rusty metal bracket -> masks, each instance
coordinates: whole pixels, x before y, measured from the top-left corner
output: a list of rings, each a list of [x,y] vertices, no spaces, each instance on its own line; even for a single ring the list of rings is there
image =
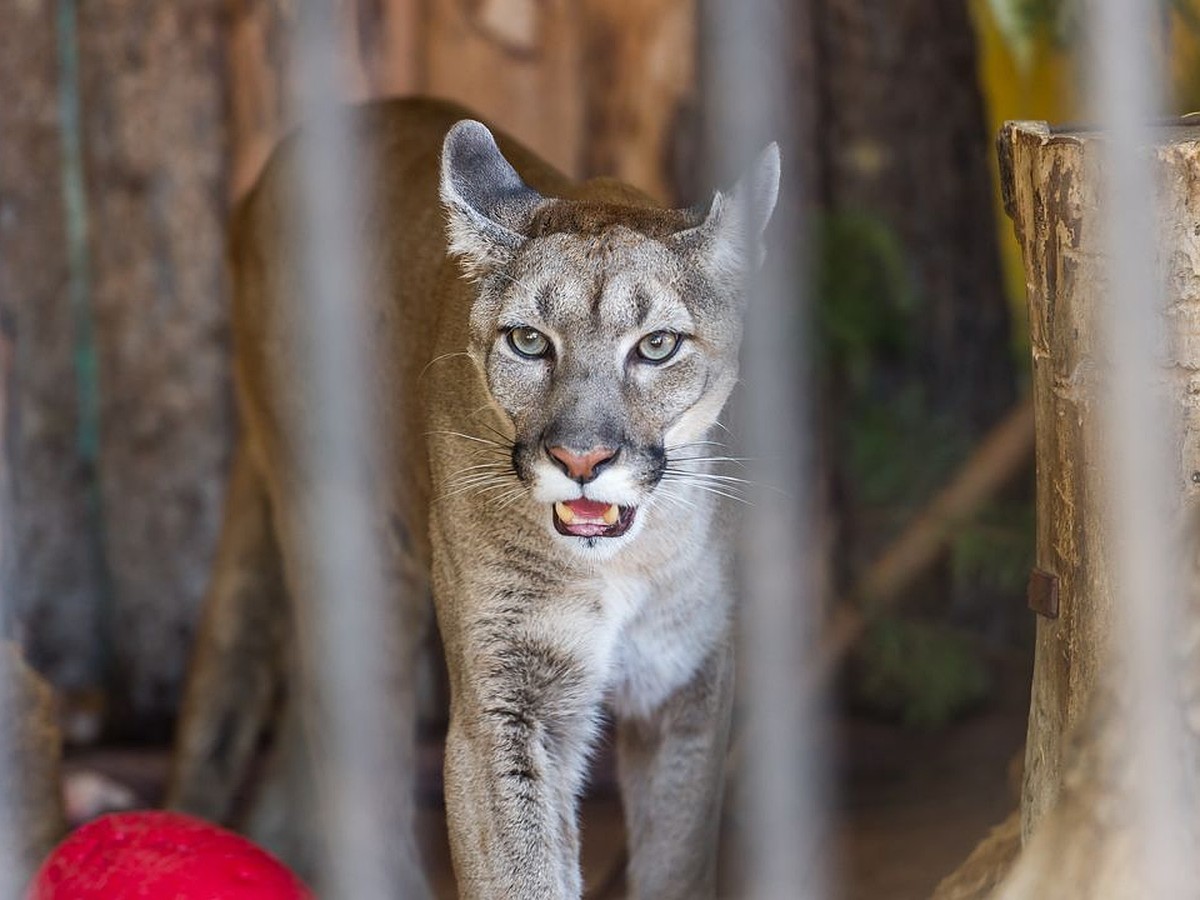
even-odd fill
[[[1050,619],[1056,619],[1059,614],[1059,581],[1058,576],[1036,568],[1031,571],[1027,589],[1027,600],[1029,608],[1036,613]]]

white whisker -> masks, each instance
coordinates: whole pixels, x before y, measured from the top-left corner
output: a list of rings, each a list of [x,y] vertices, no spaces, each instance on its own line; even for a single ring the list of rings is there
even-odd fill
[[[510,452],[513,448],[511,443],[505,444],[492,440],[451,430],[434,430],[426,432],[427,435],[451,436],[495,447],[500,447]]]
[[[503,511],[527,494],[526,487],[522,484],[517,488],[513,489],[510,493],[504,494],[492,499],[496,504],[496,511]]]
[[[708,462],[719,462],[732,463],[737,465],[741,468],[745,468],[745,463],[755,461],[751,458],[736,457],[726,456],[668,456],[668,463],[685,462],[693,463]]]
[[[689,483],[693,488],[726,498],[750,506],[754,504],[745,497],[719,488],[709,484],[694,482],[687,482],[682,479],[675,479],[683,483]]]
[[[462,475],[478,470],[489,471],[498,473],[511,471],[511,466],[507,464],[498,462],[487,462],[464,467],[459,469],[447,476],[447,481],[452,480]]]
[[[709,480],[749,486],[761,486],[757,482],[747,479],[722,474],[673,469],[668,467],[663,473],[676,476],[683,480],[689,479],[704,480]]]
[[[509,478],[493,477],[487,479],[456,486],[452,489],[438,496],[436,500],[440,501],[467,493],[474,494],[480,494],[509,486]]]
[[[464,351],[457,351],[439,355],[428,362],[422,369],[417,378],[419,384],[430,368],[436,363],[448,359],[458,357],[465,357],[470,358],[470,355]]]
[[[697,511],[698,509],[694,502],[666,488],[660,484],[656,491],[649,499],[648,503],[651,505],[659,499],[683,508],[689,511]]]

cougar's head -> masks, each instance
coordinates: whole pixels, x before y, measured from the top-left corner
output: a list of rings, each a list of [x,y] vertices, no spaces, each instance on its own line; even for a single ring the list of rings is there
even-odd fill
[[[551,532],[585,553],[612,551],[634,538],[644,518],[638,514],[672,494],[672,462],[704,457],[702,441],[736,383],[745,275],[763,259],[762,235],[776,202],[779,174],[778,149],[772,144],[729,193],[717,193],[706,210],[664,210],[632,204],[548,198],[525,184],[481,123],[463,120],[447,134],[442,157],[441,195],[448,217],[449,249],[479,288],[471,313],[469,350],[514,432],[511,466],[535,503],[545,503],[546,523]],[[687,503],[670,504],[671,515],[688,516]]]

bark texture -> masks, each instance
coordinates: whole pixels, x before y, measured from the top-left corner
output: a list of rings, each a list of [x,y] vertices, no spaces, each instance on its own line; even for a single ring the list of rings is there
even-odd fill
[[[1005,821],[994,827],[985,840],[981,842],[964,862],[960,868],[940,882],[930,900],[984,900],[992,894],[1008,874],[1020,852],[1021,844],[1019,812],[1014,811]]]
[[[222,8],[219,0],[178,4],[108,0],[75,5],[7,0],[0,37],[0,67],[16,98],[0,111],[1,304],[14,340],[15,399],[7,435],[13,456],[18,571],[15,603],[32,661],[62,687],[84,688],[104,681],[117,688],[111,700],[135,721],[165,723],[177,700],[192,621],[203,590],[217,527],[221,477],[231,436],[224,306],[223,250],[225,129]]]
[[[12,467],[3,479],[11,485],[12,516],[5,526],[14,543],[3,550],[7,563],[5,607],[15,621],[15,632],[28,641],[32,660],[57,683],[74,689],[94,684],[102,673],[96,642],[103,591],[102,569],[89,512],[89,495],[95,473],[80,445],[75,316],[73,312],[63,191],[63,149],[60,135],[58,24],[54,4],[4,0],[0,5],[0,78],[7,86],[8,98],[0,107],[0,337],[6,364],[1,467]]]
[[[1105,277],[1100,138],[1090,133],[1054,133],[1044,123],[1009,123],[999,139],[1005,201],[1022,248],[1029,301],[1037,455],[1037,566],[1058,579],[1057,617],[1039,617],[1021,803],[1022,853],[1000,887],[944,896],[1110,900],[1148,896],[1196,896],[1194,873],[1182,873],[1188,884],[1152,885],[1145,878],[1180,875],[1139,869],[1133,811],[1139,779],[1131,725],[1138,700],[1114,641],[1112,549],[1105,547],[1106,523],[1111,520],[1100,478],[1106,469],[1099,408],[1108,395],[1101,308]],[[1200,185],[1194,175],[1200,165],[1200,129],[1178,128],[1163,132],[1152,154],[1162,198],[1156,244],[1164,302],[1145,311],[1159,320],[1162,338],[1161,372],[1157,380],[1165,413],[1174,419],[1175,499],[1187,516],[1178,552],[1189,562],[1186,600],[1170,633],[1160,699],[1167,704],[1171,757],[1180,763],[1180,784],[1166,771],[1182,817],[1169,834],[1193,861],[1200,844],[1200,829],[1193,814],[1200,777],[1200,433],[1200,326]],[[951,881],[966,885],[975,867],[970,859]],[[986,843],[972,857],[983,858]]]
[[[1056,799],[1062,777],[1064,737],[1079,719],[1097,683],[1112,619],[1110,584],[1101,549],[1101,496],[1089,473],[1098,463],[1095,426],[1090,409],[1100,338],[1094,299],[1100,276],[1099,237],[1084,232],[1083,213],[1096,207],[1096,185],[1086,174],[1082,140],[1074,136],[1054,136],[1041,124],[1019,124],[1007,127],[1001,137],[1005,196],[1026,264],[1036,429],[1037,487],[1036,567],[1058,578],[1059,612],[1055,620],[1039,616],[1022,800],[1022,832],[1027,838]]]
[[[697,0],[583,0],[580,11],[582,39],[584,132],[581,164],[584,175],[611,175],[638,186],[660,200],[676,204],[702,201],[696,194],[697,150],[700,143],[696,56]]]
[[[91,286],[100,391],[100,494],[107,561],[112,574],[114,651],[123,688],[120,696],[139,717],[169,717],[177,702],[191,625],[206,585],[220,515],[221,483],[231,444],[232,412],[228,386],[224,256],[226,126],[223,71],[222,0],[169,4],[146,0],[93,0],[80,6],[79,39],[85,160],[88,178]]]
[[[695,185],[695,170],[696,0],[655,0],[604,2],[597,0],[340,0],[341,44],[345,48],[342,91],[348,100],[420,92],[455,100],[500,125],[572,176],[611,175],[626,179],[664,201],[674,202]],[[231,17],[232,125],[234,138],[233,193],[236,198],[249,188],[277,139],[294,123],[290,36],[296,20],[293,7],[278,0],[233,0]]]

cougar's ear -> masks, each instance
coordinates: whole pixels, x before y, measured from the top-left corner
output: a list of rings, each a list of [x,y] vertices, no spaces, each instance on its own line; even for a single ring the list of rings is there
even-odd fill
[[[780,154],[777,143],[770,143],[728,193],[716,191],[703,223],[676,235],[676,240],[682,249],[699,257],[700,262],[717,279],[735,281],[762,264],[765,254],[763,235],[775,208],[778,197],[780,174]]]
[[[449,253],[459,257],[468,274],[476,275],[511,258],[525,241],[521,231],[544,197],[526,185],[500,151],[492,134],[481,122],[463,119],[451,129],[444,140],[440,176],[440,196],[447,213]]]

